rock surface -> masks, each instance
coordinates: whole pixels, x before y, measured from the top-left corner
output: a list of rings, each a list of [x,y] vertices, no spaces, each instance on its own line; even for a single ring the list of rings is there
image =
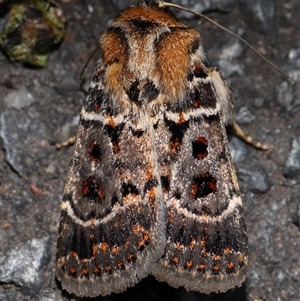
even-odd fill
[[[1,219],[0,223],[1,233],[0,258],[5,260],[0,262],[0,299],[6,301],[14,300],[31,301],[50,301],[85,300],[70,296],[62,291],[54,275],[56,243],[62,193],[72,152],[72,146],[57,151],[55,144],[76,133],[76,125],[84,95],[81,91],[79,75],[84,64],[97,44],[98,39],[120,10],[108,0],[101,1],[91,0],[86,1],[74,0],[65,4],[65,16],[68,22],[66,36],[58,51],[53,53],[44,69],[30,69],[18,63],[11,64],[1,53],[1,94],[5,100],[1,105],[1,164],[0,168],[1,182]],[[211,64],[220,68],[230,82],[236,99],[236,112],[244,130],[258,140],[275,146],[273,152],[264,152],[255,149],[229,134],[240,182],[248,230],[251,261],[251,270],[248,278],[242,287],[223,294],[204,295],[179,289],[174,289],[150,276],[122,294],[93,300],[170,300],[248,301],[261,300],[295,301],[300,299],[300,185],[299,166],[300,108],[299,87],[270,67],[240,42],[211,25],[195,18],[183,21],[201,32],[204,48]],[[242,35],[247,41],[295,78],[300,78],[299,25],[299,0],[229,1],[228,7],[224,8],[224,1],[205,1],[214,5],[204,9],[212,11],[207,15],[230,29]],[[91,75],[98,53],[89,65],[87,74]],[[20,263],[21,256],[26,256],[29,261]],[[192,5],[200,1],[188,1]],[[22,94],[25,102],[20,100]],[[22,270],[28,277],[22,275]]]

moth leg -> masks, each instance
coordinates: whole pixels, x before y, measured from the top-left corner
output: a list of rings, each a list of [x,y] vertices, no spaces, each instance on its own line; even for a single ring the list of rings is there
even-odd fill
[[[56,149],[60,150],[61,148],[66,147],[72,145],[74,145],[76,140],[76,136],[73,136],[64,141],[60,143],[56,143],[55,145]]]
[[[273,146],[271,146],[267,144],[262,144],[261,142],[257,141],[251,137],[252,136],[246,134],[237,123],[233,120],[231,124],[233,130],[237,136],[245,142],[251,145],[255,148],[262,150],[273,150]]]

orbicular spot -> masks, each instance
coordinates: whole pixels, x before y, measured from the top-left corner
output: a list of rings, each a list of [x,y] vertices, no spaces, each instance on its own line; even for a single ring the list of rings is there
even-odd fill
[[[114,153],[118,153],[120,151],[119,144],[119,139],[124,127],[124,123],[121,123],[118,125],[117,126],[112,118],[111,120],[104,128],[104,132],[110,137],[113,148]]]
[[[121,189],[121,193],[123,198],[130,194],[137,195],[139,195],[139,192],[136,186],[130,183],[127,183],[123,182],[122,185]]]
[[[89,150],[89,152],[90,160],[94,162],[100,162],[102,154],[100,145],[94,140],[90,143],[88,150]]]
[[[211,193],[215,193],[217,189],[216,180],[209,172],[206,172],[206,173],[198,175],[195,177],[193,179],[191,194],[194,199],[205,197]]]
[[[192,142],[193,157],[200,160],[204,159],[208,154],[207,147],[208,149],[208,143],[205,137],[201,136],[199,136],[197,140]]]
[[[184,119],[180,117],[178,122],[175,122],[166,118],[165,119],[165,123],[171,133],[171,137],[169,145],[170,151],[174,154],[179,151],[184,135],[187,130],[189,126],[189,121],[184,121]]]
[[[100,180],[92,177],[90,177],[82,182],[82,195],[83,199],[85,197],[90,201],[92,201],[97,202],[101,204],[104,198],[104,196]]]

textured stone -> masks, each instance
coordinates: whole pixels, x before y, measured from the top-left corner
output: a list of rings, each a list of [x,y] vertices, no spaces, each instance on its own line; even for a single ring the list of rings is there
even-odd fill
[[[238,112],[235,116],[235,120],[240,124],[249,124],[255,120],[255,117],[251,112],[248,107],[244,106],[240,108]]]
[[[296,137],[294,137],[292,141],[292,147],[288,154],[285,164],[283,172],[285,177],[296,178],[294,177],[300,178],[300,136]]]
[[[240,185],[241,186],[243,190],[250,191],[257,194],[262,193],[263,193],[269,190],[271,184],[270,179],[267,173],[262,166],[254,166],[250,163],[246,163],[248,164],[242,164],[238,165],[237,169],[237,173]]]
[[[20,109],[24,108],[32,104],[35,100],[34,96],[28,91],[26,87],[22,86],[17,91],[13,91],[8,94],[4,99],[3,101],[6,106],[14,108],[19,110]]]
[[[17,92],[23,85],[34,98],[34,102],[18,111],[1,102],[1,142],[0,154],[2,161],[0,165],[1,184],[0,203],[1,216],[0,220],[1,232],[0,257],[8,256],[10,251],[37,237],[52,237],[46,250],[52,257],[51,261],[42,266],[45,270],[40,276],[40,288],[37,293],[35,285],[24,282],[24,286],[17,286],[13,282],[0,284],[0,299],[6,301],[20,300],[25,301],[66,301],[75,299],[63,292],[54,277],[54,259],[62,193],[72,152],[72,147],[56,150],[55,143],[62,142],[68,133],[75,134],[74,118],[79,115],[84,94],[80,89],[79,75],[86,61],[98,43],[99,37],[118,13],[120,9],[109,1],[87,1],[73,0],[66,4],[64,12],[68,21],[66,37],[59,50],[53,53],[44,69],[29,69],[19,64],[11,64],[2,53],[0,85],[3,98],[12,92]],[[172,288],[166,284],[155,281],[151,276],[144,279],[136,286],[127,290],[124,294],[110,296],[107,300],[135,300],[152,301],[161,299],[178,301],[207,300],[212,301],[253,300],[300,301],[300,261],[299,200],[300,180],[297,174],[292,178],[284,177],[283,170],[292,146],[293,139],[300,136],[300,114],[299,87],[270,67],[244,45],[214,26],[193,16],[190,20],[181,20],[186,24],[199,30],[209,62],[220,69],[230,82],[236,101],[236,113],[240,107],[247,107],[255,117],[254,122],[242,126],[243,130],[262,142],[273,142],[274,152],[264,152],[253,149],[231,134],[231,146],[236,169],[246,169],[245,175],[238,175],[248,228],[251,270],[246,282],[241,288],[222,294],[203,295]],[[270,5],[275,8],[274,17],[263,16],[264,21],[254,21],[255,13],[252,0],[248,0],[247,10],[241,8],[236,0],[230,12],[225,14],[210,10],[208,15],[226,27],[238,33],[266,56],[297,79],[300,75],[298,29],[299,0],[278,0]],[[263,171],[262,179],[266,179],[264,172],[268,174],[271,181],[270,189],[262,193],[252,193],[246,180],[255,173],[256,167]],[[30,189],[32,183],[44,191],[43,196],[33,194]],[[97,53],[87,68],[87,73],[92,73],[92,68],[101,54]],[[192,1],[181,1],[183,5],[190,5]],[[269,2],[262,1],[261,7]],[[87,6],[92,5],[94,12]]]
[[[0,258],[0,281],[4,283],[14,283],[19,286],[33,287],[36,288],[40,287],[42,282],[42,277],[45,270],[50,259],[49,249],[50,241],[50,237],[46,237],[42,239],[33,239],[9,251],[9,253],[5,255]]]

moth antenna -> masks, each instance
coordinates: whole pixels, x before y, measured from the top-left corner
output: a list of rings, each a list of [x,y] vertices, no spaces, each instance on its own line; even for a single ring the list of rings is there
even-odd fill
[[[202,14],[189,9],[178,5],[167,2],[159,1],[159,7],[171,7],[185,11],[200,17],[203,18],[221,29],[239,40],[246,45],[262,59],[271,66],[295,83],[297,83],[297,81],[293,78],[290,75],[280,68],[273,63],[260,53],[252,46],[245,40],[238,35],[232,31],[226,28],[212,19]]]
[[[80,80],[83,82],[85,78],[85,71],[89,63],[96,53],[100,48],[100,46],[98,42],[97,45],[86,61],[83,67],[82,68],[80,75]],[[81,83],[81,87],[82,85],[84,83]]]

